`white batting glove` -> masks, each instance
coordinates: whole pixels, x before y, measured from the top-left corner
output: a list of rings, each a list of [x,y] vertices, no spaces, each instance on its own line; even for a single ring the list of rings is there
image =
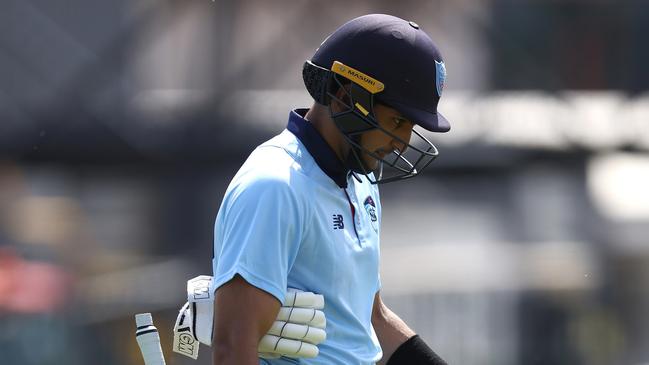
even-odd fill
[[[274,323],[268,333],[262,337],[258,347],[259,356],[265,358],[277,358],[281,356],[297,358],[305,358],[317,356],[319,352],[317,345],[326,339],[326,319],[323,311],[325,298],[321,295],[289,288],[282,306]],[[195,359],[198,355],[198,350],[201,343],[211,346],[213,317],[213,293],[211,289],[212,276],[198,276],[188,281],[188,302],[181,308],[174,327],[174,342],[173,351]]]

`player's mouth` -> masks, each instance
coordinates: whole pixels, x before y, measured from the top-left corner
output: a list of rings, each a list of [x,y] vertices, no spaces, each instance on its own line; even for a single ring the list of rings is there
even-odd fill
[[[388,154],[392,153],[392,150],[384,149],[377,149],[379,150],[375,150],[374,154],[380,159],[383,160]]]

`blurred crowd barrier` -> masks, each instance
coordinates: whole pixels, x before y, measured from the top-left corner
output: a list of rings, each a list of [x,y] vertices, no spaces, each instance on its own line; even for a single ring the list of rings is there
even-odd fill
[[[442,154],[420,178],[381,187],[383,211],[381,273],[384,300],[451,364],[648,365],[649,359],[649,193],[649,91],[648,2],[641,0],[621,2],[543,1],[320,1],[123,0],[58,2],[7,0],[0,9],[0,364],[142,364],[135,340],[133,314],[152,311],[169,364],[210,364],[209,350],[195,362],[171,354],[171,327],[185,296],[186,279],[211,272],[213,222],[227,184],[251,149],[283,128],[290,109],[311,104],[300,82],[301,66],[327,34],[348,19],[366,13],[385,12],[416,21],[439,43],[448,68],[447,88],[438,108],[454,125],[450,134],[428,136]]]

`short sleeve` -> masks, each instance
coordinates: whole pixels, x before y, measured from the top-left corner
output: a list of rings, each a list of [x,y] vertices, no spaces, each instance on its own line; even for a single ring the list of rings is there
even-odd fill
[[[239,273],[248,283],[273,295],[283,303],[287,285],[288,273],[294,262],[301,243],[304,212],[300,211],[295,193],[287,182],[281,179],[266,178],[256,180],[250,183],[237,185],[227,193],[217,217],[215,225],[213,271],[215,290]]]

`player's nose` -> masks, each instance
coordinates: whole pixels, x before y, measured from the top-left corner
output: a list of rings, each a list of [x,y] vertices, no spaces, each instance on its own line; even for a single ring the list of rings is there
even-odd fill
[[[403,144],[400,144],[400,146],[396,147],[395,150],[396,151],[400,154],[403,154],[407,149],[407,145]]]
[[[395,139],[392,140],[391,145],[392,150],[401,154],[405,152],[407,148],[408,144],[407,146],[406,140],[400,138],[401,140],[395,138]]]
[[[412,132],[412,128],[408,128],[397,132],[394,136],[399,138],[392,138],[391,145],[394,151],[398,151],[401,154],[405,152],[408,146],[411,136]]]

